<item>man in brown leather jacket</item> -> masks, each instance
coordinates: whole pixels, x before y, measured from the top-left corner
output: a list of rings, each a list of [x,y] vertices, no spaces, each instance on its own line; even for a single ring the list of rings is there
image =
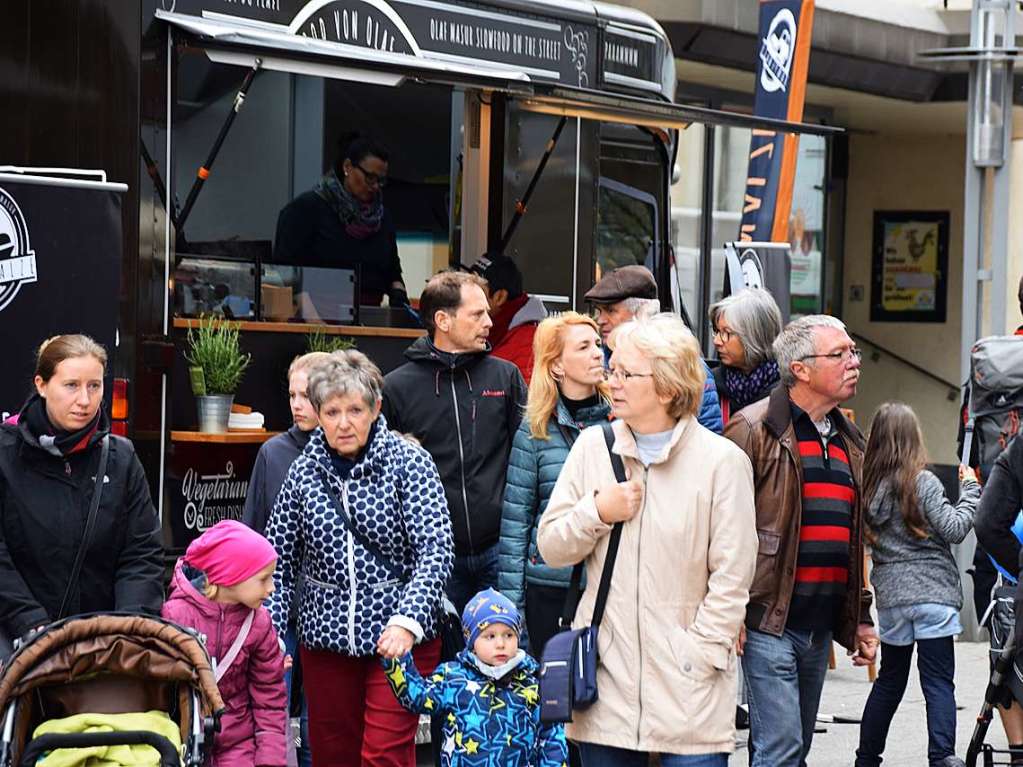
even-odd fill
[[[860,354],[840,320],[819,314],[790,322],[773,345],[782,381],[769,397],[740,411],[728,423],[725,435],[745,450],[753,465],[759,549],[743,633],[738,641],[750,704],[752,767],[805,767],[833,638],[850,651],[857,666],[873,662],[878,641],[870,616],[871,594],[863,588],[862,499],[860,495],[864,441],[858,429],[842,415],[837,406],[854,395],[860,372]]]

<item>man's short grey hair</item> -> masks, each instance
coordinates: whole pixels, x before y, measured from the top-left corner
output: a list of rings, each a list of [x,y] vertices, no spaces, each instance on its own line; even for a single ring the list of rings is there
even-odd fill
[[[712,329],[717,330],[719,319],[726,318],[730,328],[738,337],[742,345],[748,365],[752,368],[774,357],[772,345],[782,330],[782,317],[779,308],[772,295],[765,289],[744,289],[721,300],[710,307],[709,316]]]
[[[325,402],[337,397],[353,394],[360,396],[371,409],[382,399],[383,377],[379,368],[364,354],[356,350],[341,350],[330,353],[330,360],[317,366],[312,373],[308,381],[307,396],[318,414]]]
[[[627,312],[635,319],[648,319],[653,317],[661,312],[660,300],[656,299],[652,299],[637,297],[629,297],[622,300],[622,303]]]
[[[833,328],[845,331],[846,327],[842,321],[829,315],[808,315],[797,319],[789,323],[774,341],[773,347],[776,360],[779,367],[781,382],[787,387],[793,386],[797,380],[791,369],[792,363],[816,353],[816,328]]]

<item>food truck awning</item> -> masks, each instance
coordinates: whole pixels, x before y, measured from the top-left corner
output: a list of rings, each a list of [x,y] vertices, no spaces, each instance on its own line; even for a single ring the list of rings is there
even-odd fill
[[[518,103],[525,109],[533,112],[658,128],[682,130],[694,123],[754,129],[774,130],[786,133],[829,135],[842,132],[840,128],[815,124],[790,122],[757,116],[641,98],[620,94],[565,87],[548,87],[537,84],[530,95],[517,97]]]
[[[697,123],[786,132],[828,135],[842,130],[828,126],[792,122],[675,103],[616,92],[553,84],[530,76],[527,72],[510,65],[491,65],[440,59],[427,55],[411,55],[307,37],[267,24],[214,14],[199,16],[156,10],[156,17],[194,39],[214,62],[248,67],[252,67],[258,58],[262,69],[396,87],[408,79],[510,93],[523,108],[534,112],[677,131]]]
[[[250,66],[259,58],[263,69],[397,87],[407,79],[418,79],[430,82],[504,90],[511,92],[531,92],[529,75],[511,68],[497,67],[490,68],[393,53],[369,48],[326,41],[269,29],[237,19],[205,18],[157,10],[157,18],[197,39],[214,62]]]

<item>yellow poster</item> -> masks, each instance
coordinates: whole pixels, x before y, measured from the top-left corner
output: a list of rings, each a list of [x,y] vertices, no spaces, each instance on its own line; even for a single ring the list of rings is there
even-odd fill
[[[934,312],[937,308],[937,291],[941,276],[941,269],[939,256],[940,224],[936,221],[909,221],[884,221],[883,252],[882,305],[885,312]]]

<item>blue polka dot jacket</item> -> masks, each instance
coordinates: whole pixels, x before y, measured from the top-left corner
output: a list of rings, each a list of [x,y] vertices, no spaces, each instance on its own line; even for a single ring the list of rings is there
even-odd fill
[[[361,455],[344,481],[330,460],[334,452],[327,444],[322,430],[318,428],[289,470],[268,522],[266,534],[279,553],[274,592],[267,605],[279,634],[283,635],[292,601],[298,600],[298,636],[303,646],[354,656],[372,656],[384,627],[397,624],[413,633],[419,641],[437,636],[436,616],[453,562],[452,530],[443,487],[433,459],[425,450],[390,430],[381,414]],[[381,562],[351,535],[323,483],[327,482],[363,536],[387,558],[393,569]]]
[[[527,654],[514,669],[497,681],[481,672],[472,653],[464,649],[455,661],[442,664],[424,679],[414,665],[411,654],[402,658],[382,661],[389,685],[403,707],[415,713],[441,715],[443,724],[443,739],[441,747],[441,767],[566,767],[568,755],[563,725],[540,723],[540,702],[536,661]]]

